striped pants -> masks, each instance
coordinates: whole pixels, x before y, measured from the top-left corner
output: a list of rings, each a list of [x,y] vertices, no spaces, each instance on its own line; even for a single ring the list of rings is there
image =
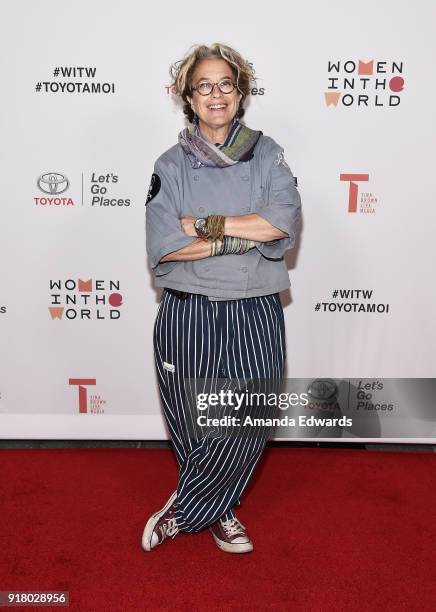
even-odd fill
[[[266,378],[276,388],[283,376],[286,354],[284,313],[278,293],[265,296],[224,301],[210,301],[206,296],[191,294],[184,300],[164,289],[153,329],[154,354],[163,409],[180,470],[177,491],[176,520],[180,531],[197,532],[220,518],[226,520],[234,516],[232,508],[239,500],[263,451],[272,429],[267,426],[233,426],[201,427],[195,424],[200,412],[186,389],[186,382],[199,381],[202,389],[204,379],[210,384]],[[252,412],[257,416],[271,416],[271,408],[264,406],[254,408],[245,404],[237,412],[233,405],[219,406],[220,416],[233,414],[242,417]]]

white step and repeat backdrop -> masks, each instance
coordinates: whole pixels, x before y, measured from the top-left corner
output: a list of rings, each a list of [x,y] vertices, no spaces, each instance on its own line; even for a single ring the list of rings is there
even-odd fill
[[[288,354],[287,375],[312,392],[311,416],[323,411],[312,407],[332,400],[340,414],[356,414],[354,426],[286,428],[284,438],[436,440],[435,407],[436,344],[435,307],[435,151],[434,2],[370,1],[359,7],[343,1],[290,3],[277,0],[188,5],[182,2],[90,1],[20,0],[3,4],[1,26],[1,145],[0,438],[104,438],[165,439],[167,434],[161,414],[153,359],[152,330],[161,292],[155,289],[145,255],[145,200],[155,159],[175,142],[184,125],[182,113],[171,92],[168,68],[193,44],[220,41],[235,47],[254,65],[258,78],[249,100],[245,123],[271,136],[285,148],[286,159],[298,181],[303,207],[303,221],[297,247],[286,255],[293,287],[281,296],[285,308]]]

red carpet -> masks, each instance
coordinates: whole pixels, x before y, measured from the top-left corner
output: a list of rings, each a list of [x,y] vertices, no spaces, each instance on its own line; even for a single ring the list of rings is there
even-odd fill
[[[193,535],[181,534],[148,554],[139,547],[143,528],[148,516],[160,507],[176,486],[177,468],[170,450],[155,449],[75,449],[1,450],[1,463],[0,590],[69,590],[71,611],[210,610],[384,611],[435,612],[436,602],[436,454],[406,453],[337,449],[268,449],[237,514],[254,540],[255,552],[245,555],[231,555],[217,549],[208,531]]]

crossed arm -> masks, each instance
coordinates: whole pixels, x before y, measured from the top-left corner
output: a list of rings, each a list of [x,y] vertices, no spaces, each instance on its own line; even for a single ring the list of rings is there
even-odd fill
[[[224,234],[230,236],[248,239],[258,242],[265,242],[290,236],[268,222],[262,217],[256,213],[251,213],[246,215],[234,216],[226,216],[224,228]],[[201,259],[208,257],[211,249],[210,242],[198,237],[195,241],[182,248],[167,254],[160,259],[160,262],[173,261],[187,261]],[[180,219],[182,229],[187,236],[197,237],[194,226],[195,217],[185,216]]]

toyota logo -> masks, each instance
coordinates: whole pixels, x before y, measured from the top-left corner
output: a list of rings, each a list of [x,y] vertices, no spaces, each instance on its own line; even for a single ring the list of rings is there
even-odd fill
[[[324,401],[333,400],[337,397],[338,390],[337,386],[334,380],[330,379],[314,379],[310,384],[307,389],[308,395],[314,399]]]
[[[50,194],[60,194],[64,192],[68,189],[69,185],[69,181],[67,177],[60,173],[50,172],[41,175],[37,181],[37,185],[40,190],[45,193]]]

